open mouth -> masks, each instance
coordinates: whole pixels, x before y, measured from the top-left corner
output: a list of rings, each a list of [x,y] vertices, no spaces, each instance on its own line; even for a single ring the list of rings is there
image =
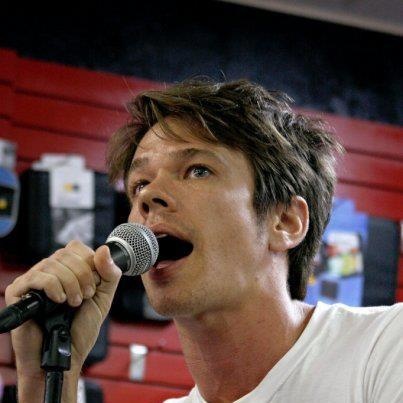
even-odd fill
[[[180,239],[174,236],[167,234],[161,234],[157,236],[159,247],[159,254],[155,266],[157,266],[159,262],[168,261],[175,261],[190,255],[193,249],[193,244],[188,241]]]

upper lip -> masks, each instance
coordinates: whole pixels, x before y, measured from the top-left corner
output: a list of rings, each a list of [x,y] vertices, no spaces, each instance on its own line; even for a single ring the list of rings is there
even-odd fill
[[[188,237],[180,231],[160,222],[159,224],[156,224],[149,226],[149,229],[157,236],[162,234],[166,234],[188,242],[190,242]]]

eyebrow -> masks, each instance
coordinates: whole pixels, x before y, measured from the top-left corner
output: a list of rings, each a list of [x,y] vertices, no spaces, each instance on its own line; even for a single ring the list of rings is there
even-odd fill
[[[195,148],[187,148],[181,150],[173,151],[168,154],[169,158],[173,160],[180,160],[184,161],[189,160],[197,156],[203,156],[211,158],[224,165],[225,164],[222,158],[218,155],[212,151],[208,150],[201,149]],[[143,168],[149,164],[150,160],[148,157],[138,158],[133,160],[129,169],[126,176],[127,177],[134,171],[139,168]]]

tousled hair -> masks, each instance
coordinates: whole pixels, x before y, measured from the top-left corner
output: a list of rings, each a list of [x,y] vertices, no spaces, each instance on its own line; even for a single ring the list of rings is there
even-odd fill
[[[258,219],[263,218],[271,208],[280,204],[289,206],[293,196],[302,196],[308,204],[310,217],[309,229],[304,239],[299,245],[288,251],[289,268],[288,285],[291,298],[304,300],[314,257],[319,247],[323,232],[329,220],[336,178],[334,164],[337,155],[344,150],[323,121],[296,113],[290,107],[291,99],[283,93],[268,90],[247,80],[217,83],[206,79],[191,79],[164,89],[145,91],[136,96],[128,105],[131,118],[129,122],[115,133],[110,140],[107,157],[110,179],[114,181],[121,177],[125,178],[129,169],[137,146],[147,131],[158,122],[168,135],[176,136],[166,123],[165,118],[169,116],[198,127],[196,135],[205,141],[220,144],[243,152],[253,169],[255,186],[253,203]]]

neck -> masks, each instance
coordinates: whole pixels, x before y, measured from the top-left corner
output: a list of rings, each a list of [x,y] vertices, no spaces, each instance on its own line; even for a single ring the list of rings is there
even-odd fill
[[[307,324],[313,311],[312,307],[297,301],[290,300],[288,295],[274,298],[267,297],[256,301],[249,300],[247,304],[232,311],[225,311],[205,313],[191,318],[176,318],[175,322],[179,335],[188,367],[204,399],[211,403],[226,402],[231,402],[245,395],[255,388],[266,375],[294,344],[297,340]]]

